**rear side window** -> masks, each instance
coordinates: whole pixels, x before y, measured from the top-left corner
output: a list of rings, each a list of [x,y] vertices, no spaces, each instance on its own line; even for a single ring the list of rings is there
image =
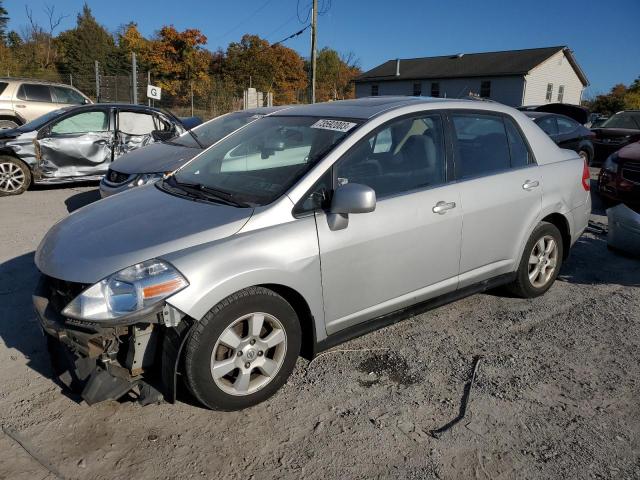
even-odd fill
[[[24,100],[28,101],[47,102],[51,103],[52,101],[51,93],[49,85],[29,84],[23,84],[20,88],[18,94],[18,98]]]
[[[8,85],[8,83],[6,82],[0,82],[0,95],[2,95],[7,87]]]
[[[558,130],[560,134],[566,134],[574,131],[578,127],[577,123],[567,118],[557,117]]]
[[[469,178],[506,170],[510,168],[510,154],[507,134],[502,117],[483,114],[454,114],[451,117],[453,125],[456,153],[456,170],[459,178]]]
[[[157,129],[155,120],[153,115],[146,113],[139,112],[121,111],[119,114],[119,118],[118,129],[125,134],[134,135],[149,135],[152,131]]]
[[[532,158],[528,147],[521,133],[512,119],[505,119],[505,124],[509,145],[511,161],[511,168],[520,168],[532,163]]]
[[[64,87],[53,86],[51,88],[53,92],[54,98],[56,103],[71,104],[84,104],[85,100],[78,92],[72,89]]]
[[[554,135],[558,134],[558,129],[555,117],[550,116],[548,117],[544,117],[541,121],[537,122],[539,127],[548,135]]]

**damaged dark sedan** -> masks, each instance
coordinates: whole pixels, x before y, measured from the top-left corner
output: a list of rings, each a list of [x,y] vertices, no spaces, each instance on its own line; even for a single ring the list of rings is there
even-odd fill
[[[148,106],[121,104],[98,104],[64,108],[53,111],[17,128],[0,131],[0,196],[21,194],[32,184],[47,184],[100,179],[107,171],[112,161],[126,153],[159,140],[180,135],[197,122],[193,121],[185,122],[166,112]]]

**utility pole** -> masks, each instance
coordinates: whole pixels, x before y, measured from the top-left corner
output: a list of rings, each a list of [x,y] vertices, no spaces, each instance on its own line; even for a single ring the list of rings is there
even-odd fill
[[[136,53],[132,51],[132,101],[133,105],[138,103],[137,92],[137,68]]]
[[[94,62],[95,72],[95,76],[96,96],[96,102],[100,102],[100,86],[99,67],[99,63],[97,60]]]
[[[317,10],[318,4],[317,0],[313,0],[312,11],[311,42],[311,103],[315,103],[316,99],[315,97],[316,81],[316,61],[317,39]]]

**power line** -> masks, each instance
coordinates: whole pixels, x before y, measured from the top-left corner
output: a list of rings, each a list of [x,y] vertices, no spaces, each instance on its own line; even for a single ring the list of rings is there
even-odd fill
[[[299,36],[311,27],[311,23],[302,29],[287,37],[279,41],[272,44],[271,46],[275,46],[295,37]]]
[[[223,34],[223,35],[218,37],[213,40],[215,42],[220,40],[228,36],[228,35],[247,22],[263,10],[272,0],[266,0],[260,7],[251,14],[236,25]]]

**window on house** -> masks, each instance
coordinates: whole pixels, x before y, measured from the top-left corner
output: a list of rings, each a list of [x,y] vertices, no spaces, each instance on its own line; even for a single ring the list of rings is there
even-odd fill
[[[421,83],[414,83],[413,86],[413,96],[421,96],[422,94],[422,87]]]
[[[432,82],[431,85],[431,97],[439,97],[440,95],[440,86],[438,82]]]
[[[561,103],[563,102],[564,90],[564,85],[560,85],[558,89],[558,92],[557,101]]]
[[[553,91],[553,85],[554,84],[550,83],[547,85],[546,100],[547,101],[552,101]]]
[[[491,82],[489,81],[483,81],[481,82],[480,91],[480,97],[485,98],[489,98],[491,95]]]
[[[379,94],[379,89],[378,85],[371,85],[371,96],[378,96]]]

